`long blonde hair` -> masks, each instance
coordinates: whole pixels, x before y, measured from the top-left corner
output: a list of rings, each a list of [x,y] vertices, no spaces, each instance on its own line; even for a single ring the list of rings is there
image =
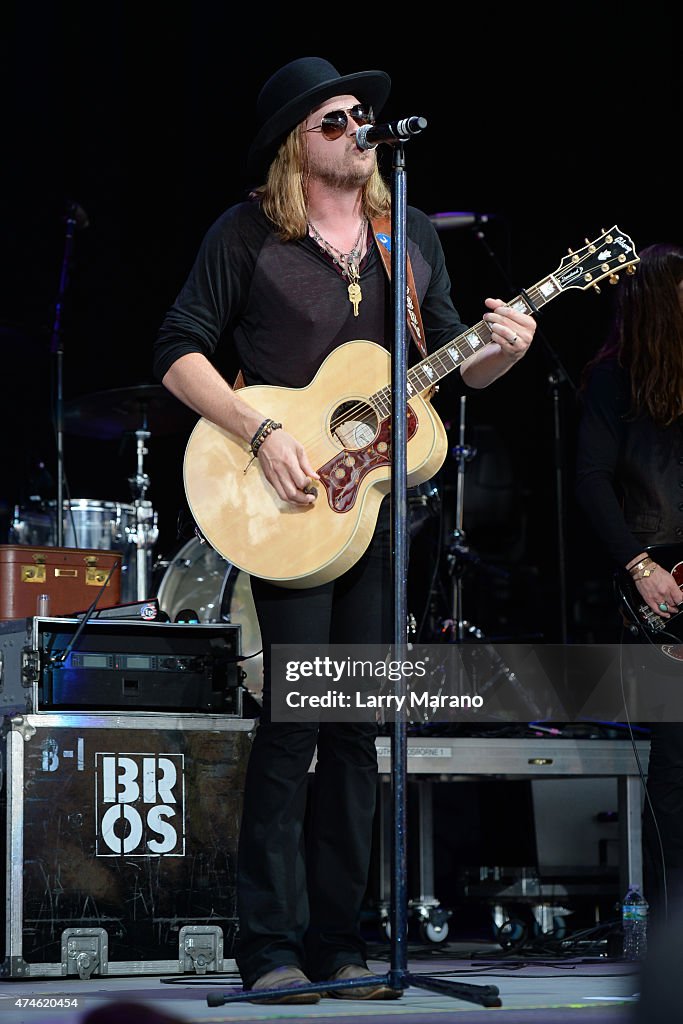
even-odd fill
[[[274,225],[279,237],[285,242],[305,237],[308,230],[306,183],[308,172],[307,149],[303,133],[303,125],[299,125],[286,138],[269,168],[266,184],[254,190],[254,194],[260,201],[264,212]],[[390,190],[376,165],[372,173],[362,190],[362,212],[370,220],[389,213],[391,206]]]

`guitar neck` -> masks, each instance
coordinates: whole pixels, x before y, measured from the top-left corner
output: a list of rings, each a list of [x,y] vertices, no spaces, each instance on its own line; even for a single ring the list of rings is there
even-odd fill
[[[407,375],[407,393],[409,398],[414,394],[426,391],[458,367],[470,356],[480,348],[491,342],[491,332],[486,322],[482,320],[411,368]],[[510,301],[507,305],[521,312],[533,315],[564,290],[554,274],[550,274]],[[389,415],[391,410],[391,387],[387,386],[372,396],[371,400],[383,415]]]
[[[509,307],[533,316],[546,304],[568,289],[586,290],[597,287],[598,282],[608,277],[611,284],[617,283],[622,270],[632,274],[640,258],[636,253],[631,238],[615,225],[577,251],[570,250],[555,270],[508,303]],[[411,368],[407,375],[407,397],[425,392],[454,370],[480,348],[491,342],[491,332],[486,322],[482,320]],[[380,415],[389,415],[391,411],[391,386],[379,390],[371,398]]]
[[[408,394],[423,392],[453,371],[481,347],[491,342],[491,332],[486,322],[482,320],[410,369],[408,373]],[[508,303],[510,307],[527,314],[534,314],[563,291],[554,274],[550,274]]]

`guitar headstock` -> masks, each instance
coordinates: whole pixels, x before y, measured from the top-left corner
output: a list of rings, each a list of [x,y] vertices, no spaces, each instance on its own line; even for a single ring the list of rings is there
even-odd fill
[[[576,251],[570,250],[570,254],[564,258],[553,275],[562,289],[575,288],[586,290],[592,287],[599,291],[597,283],[608,277],[611,284],[617,283],[619,273],[624,270],[634,274],[636,264],[640,261],[631,238],[615,225],[591,242],[586,241],[586,246]]]

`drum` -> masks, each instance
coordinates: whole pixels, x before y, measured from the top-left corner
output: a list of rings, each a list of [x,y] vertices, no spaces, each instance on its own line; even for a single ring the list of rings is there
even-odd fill
[[[64,546],[121,551],[122,557],[121,604],[132,603],[138,600],[137,585],[137,556],[139,531],[135,505],[89,499],[74,499],[64,502]],[[142,542],[146,543],[146,572],[147,586],[142,596],[143,600],[149,597],[153,546],[158,537],[157,518],[150,501],[142,501],[140,507],[140,535]],[[53,515],[57,503],[51,502]]]
[[[223,558],[207,543],[202,543],[196,536],[186,543],[169,564],[160,582],[157,594],[160,609],[168,614],[172,622],[181,609],[193,609],[201,622],[229,622],[241,625],[241,654],[248,659],[240,665],[246,674],[244,685],[257,700],[261,698],[263,686],[263,659],[261,651],[261,637],[248,575]]]
[[[84,498],[64,500],[63,547],[119,551],[122,555],[121,603],[131,603],[137,601],[137,566],[138,528],[135,505]],[[56,504],[54,500],[35,507],[16,507],[10,531],[10,542],[35,546],[53,546],[57,544]],[[148,500],[141,503],[141,529],[146,532],[148,571],[149,580],[152,548],[158,537],[157,516]]]

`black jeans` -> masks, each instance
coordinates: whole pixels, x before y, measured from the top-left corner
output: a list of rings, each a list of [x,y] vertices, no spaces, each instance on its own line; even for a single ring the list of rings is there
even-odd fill
[[[376,726],[368,723],[270,723],[269,718],[270,645],[275,644],[392,642],[392,604],[388,504],[385,500],[371,545],[356,565],[335,582],[303,590],[288,590],[255,578],[251,582],[261,633],[264,655],[263,709],[248,763],[238,854],[237,902],[239,931],[236,959],[246,989],[266,972],[280,965],[298,965],[314,980],[324,979],[346,963],[365,964],[365,947],[360,932],[360,913],[367,886],[377,785]],[[317,746],[315,777],[309,785],[309,769]]]

